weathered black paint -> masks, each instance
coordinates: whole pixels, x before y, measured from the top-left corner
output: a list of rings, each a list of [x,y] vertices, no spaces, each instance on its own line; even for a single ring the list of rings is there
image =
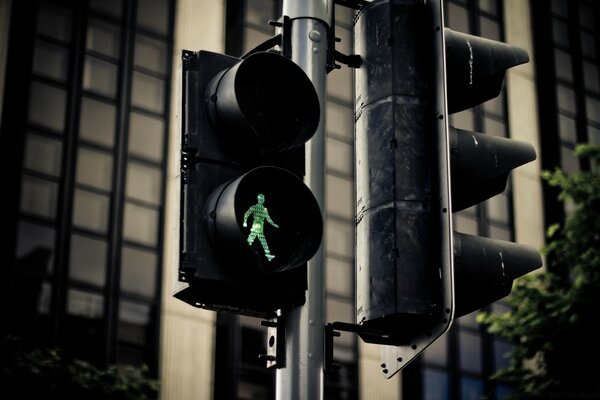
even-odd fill
[[[357,322],[366,328],[378,330],[392,336],[389,343],[402,343],[412,339],[419,330],[440,320],[440,305],[441,289],[440,280],[441,254],[437,210],[442,208],[437,179],[438,163],[435,124],[438,115],[433,102],[436,85],[433,67],[434,48],[422,45],[431,42],[433,27],[422,1],[393,1],[373,3],[359,13],[355,29],[356,53],[362,56],[363,64],[356,71],[356,164],[357,186]],[[363,335],[363,340],[387,342],[388,338],[379,338]]]

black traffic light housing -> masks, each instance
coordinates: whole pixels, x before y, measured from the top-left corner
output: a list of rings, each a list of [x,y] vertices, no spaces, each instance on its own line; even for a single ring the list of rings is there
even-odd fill
[[[364,341],[382,345],[382,372],[389,378],[406,365],[447,330],[454,319],[487,305],[509,294],[513,280],[541,266],[540,254],[532,247],[453,232],[451,216],[453,212],[472,206],[502,192],[513,169],[536,158],[531,144],[456,129],[448,125],[448,115],[472,107],[497,96],[501,90],[506,69],[529,61],[527,52],[514,46],[444,29],[441,0],[376,0],[363,7],[355,20],[355,52],[362,57],[361,67],[355,72],[356,90],[355,120],[357,192],[357,322],[360,327],[357,331]]]
[[[197,307],[270,318],[280,309],[288,309],[304,303],[306,287],[306,263],[320,247],[322,233],[321,212],[315,198],[302,181],[304,173],[304,144],[314,133],[320,121],[320,105],[315,89],[305,73],[292,61],[278,54],[264,52],[253,54],[244,60],[216,53],[184,51],[182,57],[183,87],[182,110],[180,248],[179,281],[176,285],[174,296]]]
[[[443,90],[443,59],[439,58],[438,51],[444,47],[441,29],[434,30],[434,14],[427,3],[420,1],[373,1],[359,12],[355,25],[355,53],[362,57],[361,67],[355,72],[356,92],[355,117],[357,225],[356,229],[357,255],[356,289],[357,323],[363,328],[358,333],[364,341],[401,348],[404,353],[393,356],[394,363],[406,364],[434,340],[447,330],[451,321],[453,307],[451,262],[452,258],[448,160],[448,141],[444,116],[444,99],[436,96],[437,90]],[[397,370],[389,361],[384,361],[383,373],[390,378]]]

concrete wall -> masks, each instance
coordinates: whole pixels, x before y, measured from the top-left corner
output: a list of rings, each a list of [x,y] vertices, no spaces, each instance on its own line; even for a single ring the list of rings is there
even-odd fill
[[[524,48],[529,52],[531,62],[508,70],[506,81],[510,138],[528,142],[535,146],[538,159],[519,168],[512,173],[515,234],[517,243],[528,244],[539,249],[545,244],[545,233],[543,215],[543,196],[540,175],[540,156],[541,152],[536,89],[535,64],[531,15],[530,10],[530,2],[521,0],[504,0],[505,42]]]
[[[181,116],[181,50],[208,50],[223,53],[224,43],[225,15],[225,0],[179,0],[176,5],[175,29],[171,99],[172,99],[168,146],[169,150],[167,178],[167,196],[165,206],[165,242],[160,354],[161,400],[197,400],[212,399],[214,357],[215,313],[197,309],[172,297],[173,288],[177,278],[179,242],[179,191],[180,185],[179,160]]]

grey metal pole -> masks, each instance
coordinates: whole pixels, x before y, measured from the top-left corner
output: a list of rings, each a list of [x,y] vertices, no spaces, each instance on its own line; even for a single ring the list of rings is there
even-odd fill
[[[308,266],[308,288],[306,304],[290,312],[286,320],[286,367],[276,371],[276,400],[317,400],[323,398],[324,334],[324,255],[323,244]],[[321,109],[321,119],[317,131],[306,147],[306,183],[311,189],[324,213],[325,130],[326,78],[326,62],[328,39],[328,28],[334,0],[283,0],[283,14],[292,20],[291,34],[292,58],[305,72],[313,83],[319,97]]]

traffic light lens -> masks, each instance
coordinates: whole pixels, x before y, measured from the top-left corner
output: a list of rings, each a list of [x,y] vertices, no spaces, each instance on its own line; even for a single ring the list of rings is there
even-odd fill
[[[220,248],[221,257],[242,260],[249,268],[248,272],[255,270],[266,272],[282,271],[303,265],[315,254],[320,245],[322,236],[322,218],[318,204],[308,187],[292,173],[278,167],[259,167],[224,185],[211,194],[205,214],[212,242]]]
[[[320,119],[320,108],[318,96],[311,81],[300,67],[292,61],[276,53],[257,53],[250,56],[215,78],[208,89],[209,110],[213,124],[227,140],[235,140],[239,155],[248,158],[252,158],[291,149],[304,144],[316,132]]]

